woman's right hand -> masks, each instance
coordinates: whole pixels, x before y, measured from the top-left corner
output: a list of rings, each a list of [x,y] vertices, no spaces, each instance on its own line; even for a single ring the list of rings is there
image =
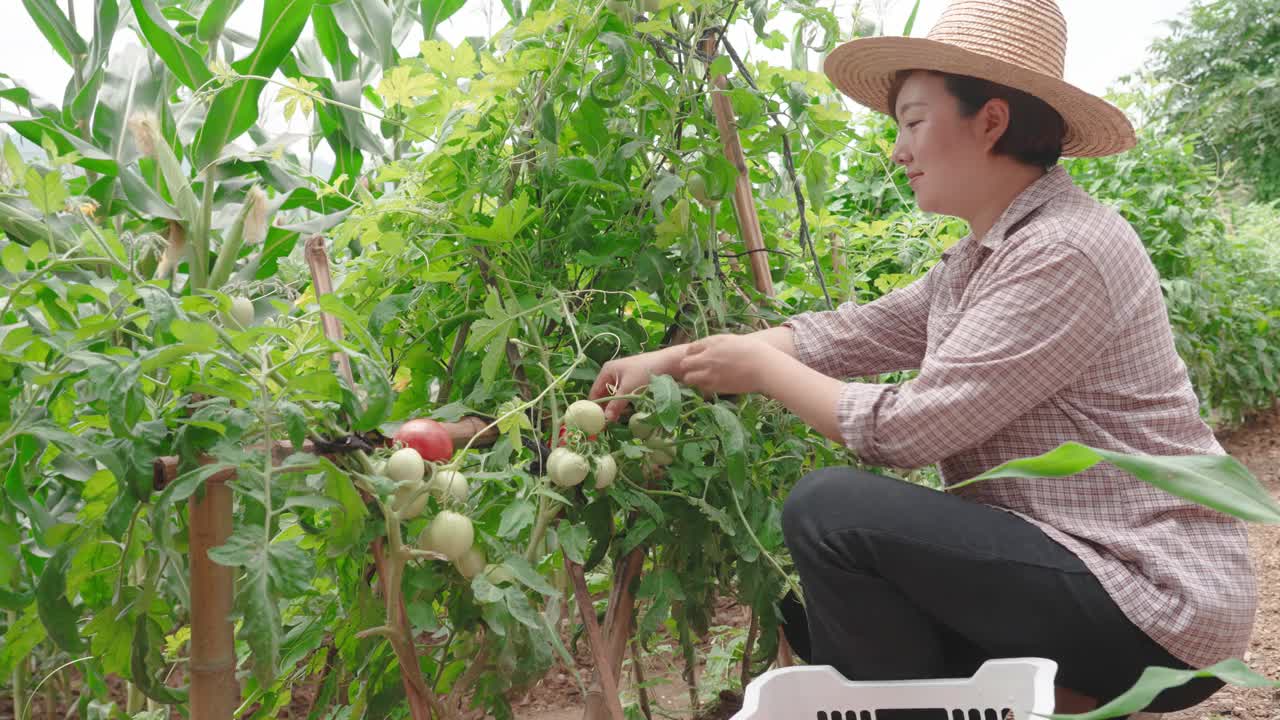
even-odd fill
[[[589,399],[594,400],[604,397],[630,394],[638,388],[648,384],[651,376],[665,374],[676,375],[680,359],[683,355],[684,346],[674,346],[656,351],[611,360],[602,367],[589,393]],[[607,422],[616,422],[629,405],[629,400],[619,398],[609,401],[605,408]]]

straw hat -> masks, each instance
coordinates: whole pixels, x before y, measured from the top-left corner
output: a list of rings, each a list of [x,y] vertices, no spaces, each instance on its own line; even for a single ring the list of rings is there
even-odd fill
[[[953,0],[925,39],[905,37],[878,37],[857,39],[837,47],[825,60],[824,69],[836,87],[859,103],[883,113],[890,114],[888,94],[897,71],[920,69],[976,77],[1021,90],[1046,102],[1061,114],[1067,124],[1062,155],[1080,157],[1104,156],[1122,152],[1136,145],[1134,129],[1122,111],[1113,105],[1064,81],[1066,21],[1054,0]]]

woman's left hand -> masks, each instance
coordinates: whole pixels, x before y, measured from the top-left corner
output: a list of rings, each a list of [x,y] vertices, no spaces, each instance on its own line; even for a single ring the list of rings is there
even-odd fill
[[[680,378],[685,384],[695,387],[705,394],[739,394],[760,392],[763,384],[761,375],[769,365],[768,360],[777,349],[765,342],[744,335],[720,334],[701,339],[688,345],[679,366]]]

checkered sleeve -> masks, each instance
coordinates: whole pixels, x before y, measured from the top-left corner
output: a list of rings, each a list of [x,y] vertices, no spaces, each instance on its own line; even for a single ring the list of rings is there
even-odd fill
[[[975,446],[1079,377],[1104,349],[1116,324],[1112,304],[1102,276],[1089,258],[1068,243],[1031,243],[1007,257],[990,279],[965,291],[970,301],[948,334],[925,360],[917,378],[899,385],[847,383],[838,401],[837,414],[844,442],[867,462],[901,468],[921,467]]]
[[[871,303],[861,306],[848,301],[832,311],[803,313],[789,319],[782,325],[793,330],[793,340],[800,360],[806,365],[830,377],[850,377],[919,368],[926,350],[926,327],[932,295],[932,284],[942,264],[938,264],[922,277],[906,287],[895,290]]]

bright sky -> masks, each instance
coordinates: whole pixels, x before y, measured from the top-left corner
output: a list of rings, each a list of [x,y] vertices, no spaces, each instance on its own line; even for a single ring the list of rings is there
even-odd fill
[[[1066,79],[1095,94],[1101,94],[1121,76],[1139,67],[1152,40],[1167,33],[1165,23],[1186,9],[1191,0],[1057,0],[1067,19],[1069,36]],[[8,74],[43,98],[59,105],[72,70],[51,50],[18,0],[0,0],[0,73]],[[442,34],[455,44],[467,35],[488,36],[505,22],[505,13],[497,0],[470,0],[464,9],[441,28]],[[883,13],[886,34],[901,34],[914,0],[863,0],[863,6]],[[246,0],[232,19],[232,27],[256,36],[263,0]],[[948,0],[922,0],[913,35],[922,37],[942,13]],[[787,51],[773,52],[759,46],[746,49],[748,30],[744,28],[734,45],[755,57],[790,66]],[[263,104],[275,117],[265,124],[272,131],[307,132],[306,123],[297,117],[286,127],[277,105]],[[69,0],[76,4],[77,24],[86,40],[91,34],[93,0]],[[836,12],[844,27],[851,25],[851,8],[855,0],[836,0]],[[402,54],[413,55],[422,36],[416,27],[402,46]],[[780,16],[768,25],[791,37],[791,19]],[[120,32],[112,46],[116,49],[129,42],[137,42],[129,32]],[[270,100],[273,94],[270,88],[264,100]]]

